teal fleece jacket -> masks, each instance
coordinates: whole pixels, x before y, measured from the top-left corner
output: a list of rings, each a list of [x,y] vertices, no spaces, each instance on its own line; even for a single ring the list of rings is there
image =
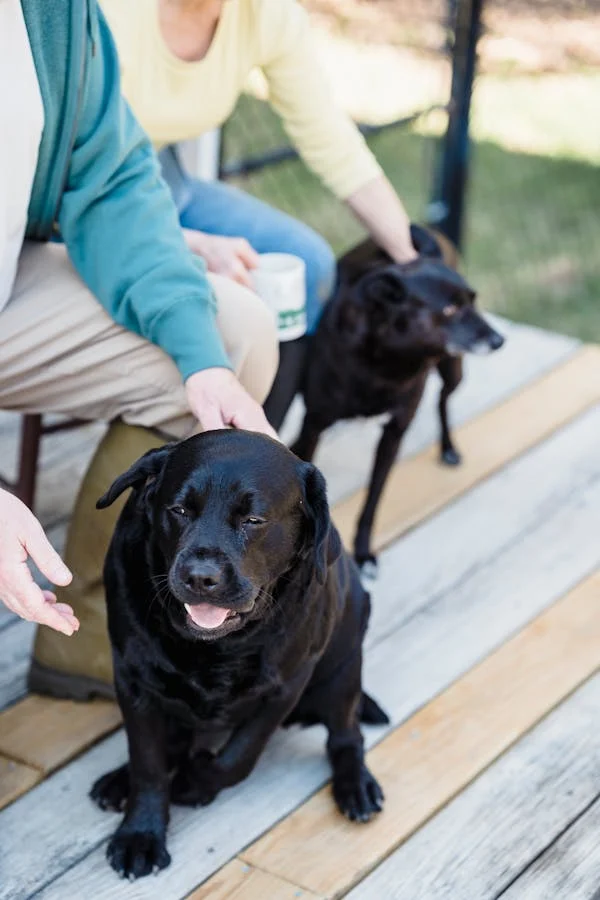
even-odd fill
[[[194,372],[213,366],[230,366],[216,323],[216,305],[203,262],[194,256],[185,245],[169,190],[160,176],[157,159],[149,141],[121,96],[118,58],[108,27],[95,0],[21,0],[44,106],[45,122],[28,215],[27,238],[41,241],[60,235],[80,276],[116,322],[161,347],[175,361],[184,380]]]

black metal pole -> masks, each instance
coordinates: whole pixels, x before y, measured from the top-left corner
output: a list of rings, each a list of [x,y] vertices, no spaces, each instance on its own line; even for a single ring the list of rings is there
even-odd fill
[[[452,50],[452,81],[447,130],[442,145],[440,164],[433,196],[429,211],[428,220],[458,246],[462,246],[465,201],[469,171],[469,120],[472,91],[476,68],[477,43],[480,34],[482,9],[484,0],[457,0],[456,4],[450,0],[454,23],[454,40]]]

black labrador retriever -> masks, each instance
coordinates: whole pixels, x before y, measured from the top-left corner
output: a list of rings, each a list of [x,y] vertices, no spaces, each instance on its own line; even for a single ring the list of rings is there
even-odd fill
[[[114,482],[97,507],[108,507],[126,488],[134,488],[119,520],[106,560],[105,581],[117,695],[129,741],[129,764],[98,779],[91,795],[103,809],[125,810],[124,820],[108,845],[108,857],[114,869],[125,877],[138,877],[169,865],[166,836],[170,802],[192,806],[209,804],[220,791],[241,781],[252,771],[268,739],[279,725],[323,723],[328,730],[327,749],[333,772],[333,795],[340,810],[351,820],[365,822],[381,809],[384,794],[365,764],[360,721],[383,725],[388,717],[361,687],[362,647],[371,603],[330,519],[324,479],[315,466],[301,461],[281,444],[266,437],[241,431],[214,431],[149,452]]]
[[[376,507],[406,431],[414,417],[423,394],[428,374],[436,367],[443,381],[439,401],[441,460],[448,465],[457,465],[461,459],[453,444],[448,422],[447,400],[462,380],[462,355],[467,352],[483,354],[499,349],[505,341],[474,308],[475,291],[445,260],[453,262],[432,233],[414,224],[411,228],[413,242],[420,255],[415,262],[405,265],[395,264],[388,255],[368,239],[339,260],[337,290],[325,308],[312,341],[303,390],[306,412],[300,435],[291,450],[304,460],[312,460],[322,432],[339,420],[389,413],[375,456],[366,502],[360,516],[354,542],[354,555],[358,565],[374,572],[376,559],[371,550],[371,533]]]

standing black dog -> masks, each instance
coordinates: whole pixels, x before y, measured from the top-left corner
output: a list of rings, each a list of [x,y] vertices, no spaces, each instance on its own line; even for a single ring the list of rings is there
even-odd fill
[[[417,411],[429,373],[436,366],[443,383],[439,401],[442,462],[456,466],[461,460],[453,444],[448,423],[447,400],[462,380],[462,353],[488,353],[502,346],[503,339],[474,308],[475,293],[465,280],[445,262],[442,247],[430,231],[412,225],[413,243],[421,255],[414,263],[398,265],[369,239],[339,260],[337,290],[325,308],[312,342],[303,392],[306,408],[301,434],[291,450],[304,460],[312,460],[322,432],[338,420],[390,413],[377,449],[366,502],[361,513],[354,542],[354,555],[359,566],[375,567],[376,561],[370,547],[372,526],[377,505],[403,436]]]
[[[267,437],[240,431],[210,432],[149,452],[117,479],[97,506],[108,507],[126,488],[134,488],[115,531],[105,566],[109,627],[113,650],[116,689],[129,741],[129,764],[104,776],[94,785],[92,796],[102,808],[126,810],[124,820],[108,846],[108,859],[122,876],[138,877],[169,865],[166,834],[170,802],[192,806],[209,804],[221,790],[239,782],[251,772],[270,736],[279,725],[324,723],[328,730],[327,748],[333,772],[333,793],[340,810],[353,821],[366,821],[381,809],[384,794],[365,764],[359,720],[384,724],[387,715],[361,689],[362,643],[369,617],[369,599],[330,519],[324,480],[317,469]]]

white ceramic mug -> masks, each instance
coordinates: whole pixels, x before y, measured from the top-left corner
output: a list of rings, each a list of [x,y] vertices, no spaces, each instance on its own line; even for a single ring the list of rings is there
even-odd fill
[[[305,334],[306,330],[306,268],[303,260],[291,254],[281,253],[261,253],[259,265],[251,272],[254,289],[275,315],[280,342],[293,340]]]

